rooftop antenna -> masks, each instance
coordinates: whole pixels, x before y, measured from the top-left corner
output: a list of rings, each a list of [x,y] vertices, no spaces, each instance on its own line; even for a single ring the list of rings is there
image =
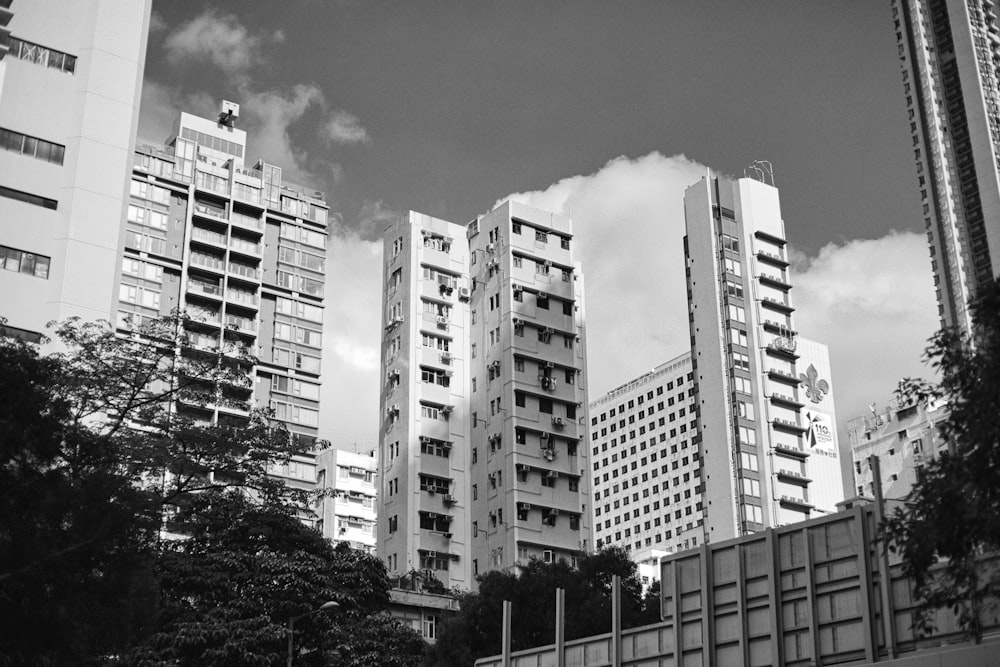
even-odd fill
[[[768,185],[774,186],[774,181],[773,168],[771,162],[767,160],[755,160],[744,169],[744,177],[752,178]]]

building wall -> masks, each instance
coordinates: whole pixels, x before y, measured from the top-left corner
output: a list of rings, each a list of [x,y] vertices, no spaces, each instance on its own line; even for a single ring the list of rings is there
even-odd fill
[[[429,570],[447,586],[474,587],[474,577],[491,569],[509,569],[530,558],[571,558],[590,545],[589,484],[585,474],[587,456],[580,440],[587,422],[584,377],[586,356],[581,271],[575,261],[569,220],[509,202],[464,227],[412,212],[386,229],[384,240],[385,256],[382,353],[385,382],[382,393],[379,554],[396,577],[415,569]]]
[[[68,3],[51,0],[17,0],[11,4],[11,51],[0,63],[0,129],[7,131],[0,152],[0,185],[7,196],[0,196],[0,245],[5,248],[0,270],[0,313],[11,327],[37,337],[49,320],[78,316],[88,320],[112,318],[125,205],[138,112],[151,2],[126,0],[84,0]],[[30,139],[46,141],[31,148]],[[25,196],[11,199],[12,190]]]
[[[873,404],[872,414],[855,417],[847,423],[853,462],[854,487],[858,495],[873,498],[875,493],[875,480],[869,457],[877,455],[880,465],[882,495],[885,499],[898,501],[906,498],[916,480],[918,470],[923,463],[935,457],[948,446],[935,425],[948,416],[948,406],[944,404],[901,404],[894,399],[882,409]]]
[[[642,560],[653,550],[679,550],[700,544],[703,536],[704,511],[700,471],[702,463],[698,449],[691,354],[685,354],[663,364],[592,402],[590,408],[590,438],[594,499],[593,507],[595,547],[613,544],[627,548],[636,560]]]
[[[794,327],[786,244],[777,188],[754,179],[727,180],[709,173],[685,193],[686,238],[685,245],[693,366],[696,386],[699,438],[703,471],[705,526],[702,541],[714,541],[807,519],[820,501],[824,510],[831,511],[842,496],[835,455],[809,462],[814,452],[804,444],[809,428],[802,415],[805,404],[798,335]],[[808,348],[816,361],[829,374],[825,348],[817,344]],[[833,415],[832,398],[813,411],[820,420]],[[812,474],[822,476],[822,483],[813,487]]]
[[[954,646],[965,639],[952,612],[943,609],[934,616],[934,631],[916,637],[911,621],[916,606],[898,560],[886,560],[877,540],[876,518],[872,504],[846,511],[666,556],[661,561],[661,623],[566,642],[561,663],[569,667],[597,667],[612,664],[634,667],[650,665],[772,665],[777,666],[810,665],[993,665],[1000,628],[994,615],[984,617],[986,645]],[[501,655],[477,660],[477,667],[524,667],[556,663],[557,646],[551,644],[513,653],[508,664]],[[995,566],[986,560],[984,569]]]
[[[942,324],[969,327],[968,303],[977,288],[991,280],[1000,270],[1000,180],[998,176],[998,143],[1000,139],[1000,95],[997,65],[1000,60],[1000,33],[997,28],[995,8],[986,0],[892,0],[892,12],[914,152],[923,217],[928,236]]]
[[[383,332],[382,355],[385,376],[381,397],[379,504],[380,527],[377,553],[386,563],[390,576],[400,576],[414,570],[429,570],[446,586],[470,587],[469,534],[469,499],[466,474],[468,464],[470,423],[468,366],[469,362],[468,252],[465,227],[411,211],[384,232]]]
[[[374,453],[363,454],[328,448],[317,454],[317,488],[330,493],[319,502],[319,517],[316,528],[328,539],[335,543],[346,542],[353,548],[375,554],[377,527],[376,503],[377,493],[376,481],[378,465]]]
[[[123,225],[124,245],[114,323],[122,334],[134,332],[153,318],[179,311],[187,315],[184,325],[189,344],[182,349],[183,354],[223,353],[223,360],[244,372],[245,380],[224,387],[213,401],[195,394],[179,396],[177,413],[201,423],[245,420],[253,407],[270,407],[296,438],[315,441],[318,425],[328,208],[321,193],[282,181],[280,168],[260,161],[250,168],[245,162],[246,133],[232,126],[182,113],[170,140],[162,146],[137,145]],[[316,457],[311,451],[270,472],[295,487],[313,488],[316,481]]]
[[[799,398],[805,405],[802,414],[802,421],[808,428],[805,437],[805,445],[810,453],[806,463],[805,473],[809,480],[809,495],[816,514],[836,512],[838,503],[844,500],[844,488],[842,478],[836,416],[833,395],[833,381],[827,345],[799,336],[796,350],[800,355],[797,365],[800,382]]]

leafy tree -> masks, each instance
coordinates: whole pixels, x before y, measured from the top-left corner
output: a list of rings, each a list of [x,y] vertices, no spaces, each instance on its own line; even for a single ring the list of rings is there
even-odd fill
[[[949,449],[921,467],[916,483],[903,507],[896,509],[884,525],[892,549],[900,554],[905,574],[913,579],[915,597],[922,601],[922,609],[916,621],[919,628],[930,629],[935,610],[949,607],[961,625],[977,642],[982,638],[984,614],[1000,592],[996,571],[987,567],[981,557],[1000,551],[1000,408],[1000,280],[981,292],[972,308],[973,329],[969,336],[956,329],[943,329],[932,338],[924,356],[941,378],[937,384],[919,380],[904,380],[899,393],[903,399],[914,401],[948,401],[951,414],[937,426]]]
[[[295,624],[296,664],[394,665],[413,667],[422,661],[423,642],[415,632],[382,613],[388,602],[388,582],[383,564],[378,559],[342,544],[334,547],[316,531],[304,526],[287,507],[276,504],[257,504],[242,494],[217,491],[198,495],[189,539],[178,541],[163,551],[157,566],[162,588],[162,610],[156,632],[129,658],[132,663],[146,665],[281,665],[285,658],[288,619],[311,611],[328,601],[338,602],[338,608],[301,617]]]
[[[34,346],[0,337],[0,617],[13,620],[0,626],[0,664],[80,664],[97,656],[115,654],[144,632],[156,613],[157,588],[152,572],[163,511],[192,522],[202,504],[191,501],[201,491],[234,488],[251,491],[260,501],[302,507],[307,496],[268,477],[267,470],[308,447],[258,410],[238,424],[200,425],[167,409],[173,399],[218,402],[245,391],[245,356],[238,350],[191,350],[179,317],[152,323],[129,339],[120,338],[105,324],[84,324],[74,320],[54,328],[60,352],[42,357]]]
[[[428,664],[438,667],[470,665],[474,660],[501,652],[502,601],[512,601],[512,651],[553,643],[555,635],[555,588],[565,589],[565,624],[567,640],[608,632],[611,627],[612,599],[612,577],[616,574],[622,577],[622,628],[634,627],[644,622],[641,588],[635,564],[622,548],[609,547],[580,558],[576,569],[563,560],[548,564],[536,559],[523,566],[518,574],[493,571],[478,577],[478,592],[465,594],[460,599],[460,612],[443,622],[436,644],[428,653]]]

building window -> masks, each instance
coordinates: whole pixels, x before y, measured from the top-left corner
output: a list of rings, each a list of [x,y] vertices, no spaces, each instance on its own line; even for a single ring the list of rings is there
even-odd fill
[[[435,639],[438,622],[438,617],[435,615],[425,615],[423,621],[423,637],[427,639]],[[448,568],[440,568],[444,570]]]
[[[62,165],[64,160],[65,146],[26,135],[0,127],[0,148],[18,153],[44,161]]]
[[[0,245],[0,268],[9,271],[21,273],[43,279],[49,279],[50,258],[45,256],[26,252]]]
[[[70,74],[75,73],[76,57],[71,55],[17,38],[9,37],[9,54],[16,58],[51,68]]]
[[[0,185],[0,197],[3,197],[46,208],[53,210],[57,210],[58,201],[6,187]]]

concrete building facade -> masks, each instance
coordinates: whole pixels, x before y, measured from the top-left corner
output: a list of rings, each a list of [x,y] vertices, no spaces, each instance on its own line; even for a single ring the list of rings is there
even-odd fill
[[[379,554],[386,562],[391,576],[415,569],[430,570],[447,586],[473,587],[475,576],[488,570],[514,568],[532,558],[573,558],[591,545],[587,453],[581,442],[586,426],[585,347],[582,274],[575,259],[570,220],[507,201],[465,227],[412,212],[385,231],[382,360],[386,379],[381,398],[383,422],[380,434]]]
[[[172,138],[164,145],[137,144],[135,153],[124,224],[124,246],[114,322],[120,334],[133,332],[151,319],[177,312],[187,314],[184,326],[188,342],[181,354],[223,351],[223,358],[241,370],[246,380],[223,387],[215,400],[206,402],[201,395],[179,396],[176,412],[203,423],[246,420],[252,407],[270,407],[295,438],[315,441],[318,425],[328,208],[321,193],[284,182],[281,168],[259,160],[252,167],[245,163],[246,133],[235,127],[239,105],[224,101],[218,119],[204,119],[182,112]],[[316,460],[311,452],[270,471],[292,485],[312,489],[316,481]]]
[[[151,3],[147,0],[80,0],[72,2],[53,0],[0,1],[0,34],[10,36],[0,44],[0,316],[7,318],[6,332],[37,342],[49,321],[76,316],[89,320],[113,318],[125,210],[144,66]]]
[[[940,316],[944,325],[970,328],[968,305],[976,290],[1000,274],[1000,41],[995,3],[991,0],[892,0],[891,6],[920,193],[923,219],[928,237]]]
[[[705,518],[703,541],[713,542],[807,519],[818,509],[832,512],[842,496],[835,429],[828,428],[834,418],[826,347],[819,344],[802,345],[794,326],[787,246],[777,189],[759,180],[744,178],[733,181],[709,174],[685,192],[686,237],[685,247],[694,383]],[[815,450],[819,441],[812,437],[825,423],[830,433],[822,441],[822,463]],[[836,481],[816,483],[814,475]],[[815,431],[807,416],[818,419]],[[808,348],[809,362],[802,358]]]
[[[317,529],[333,543],[346,542],[353,548],[375,554],[377,522],[376,508],[377,488],[376,483],[378,467],[374,452],[363,455],[330,447],[317,453],[317,487],[329,493],[319,503]]]
[[[689,352],[674,359],[594,400],[590,406],[590,436],[595,546],[618,545],[628,549],[636,561],[644,561],[653,550],[677,551],[700,544],[703,539],[704,512],[693,371]]]
[[[855,491],[860,496],[874,498],[876,478],[869,457],[878,456],[882,495],[887,500],[904,500],[916,481],[918,470],[925,462],[935,457],[948,446],[935,425],[948,416],[948,405],[943,403],[901,403],[894,398],[883,408],[872,405],[871,414],[855,417],[848,422],[848,434],[851,448]]]

